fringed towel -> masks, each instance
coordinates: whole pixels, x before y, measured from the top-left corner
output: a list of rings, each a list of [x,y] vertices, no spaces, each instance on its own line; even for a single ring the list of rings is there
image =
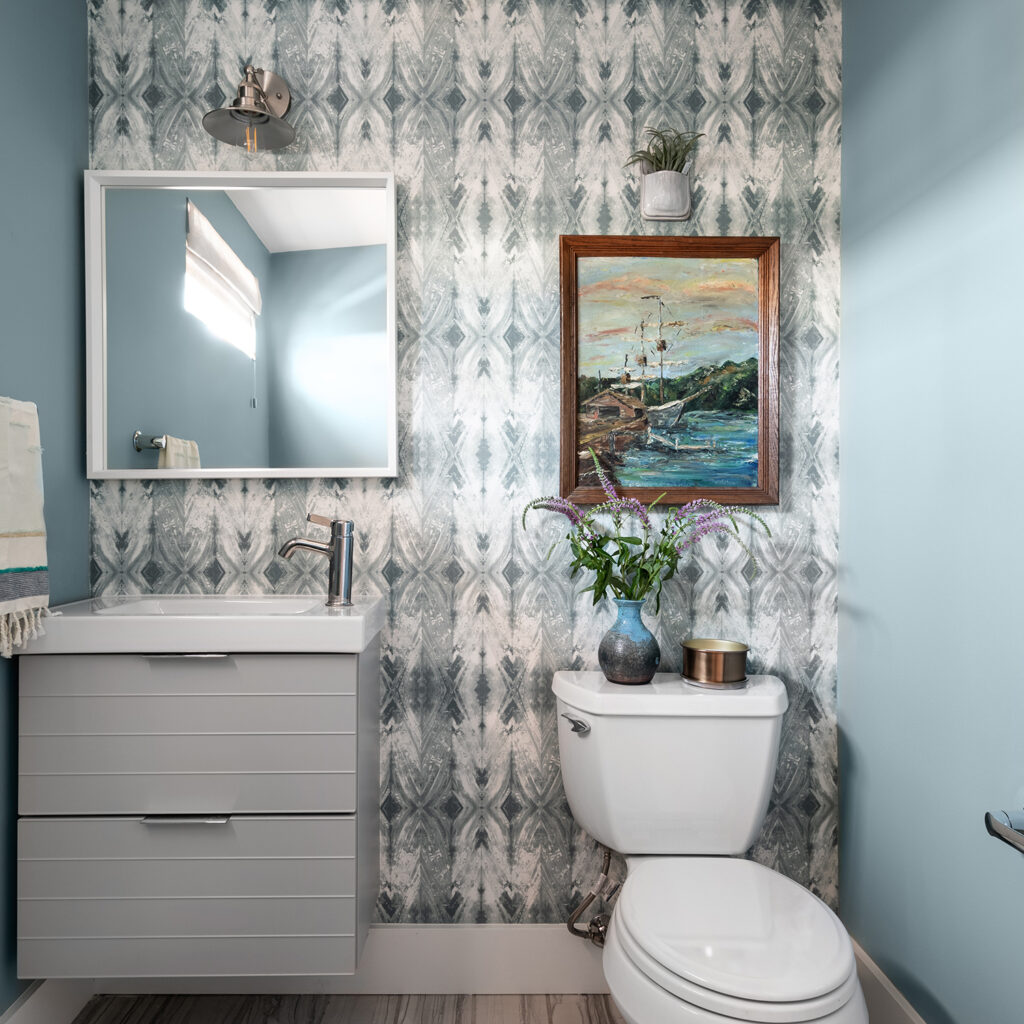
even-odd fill
[[[41,619],[45,615],[49,600],[40,439],[36,404],[0,397],[0,655],[9,658],[15,649],[43,632]]]
[[[160,450],[158,458],[158,468],[201,469],[199,451],[197,441],[178,438],[170,435],[165,435],[165,447]]]

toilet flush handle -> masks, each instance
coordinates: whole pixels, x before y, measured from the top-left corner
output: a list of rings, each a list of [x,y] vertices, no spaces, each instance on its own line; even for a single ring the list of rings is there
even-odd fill
[[[590,724],[583,720],[575,718],[564,713],[560,716],[570,721],[572,731],[582,736],[589,734],[591,730]]]

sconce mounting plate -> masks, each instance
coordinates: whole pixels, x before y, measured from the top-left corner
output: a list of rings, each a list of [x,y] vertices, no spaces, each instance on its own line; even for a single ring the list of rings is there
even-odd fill
[[[267,106],[272,115],[278,118],[283,118],[289,108],[291,100],[289,87],[283,78],[271,71],[260,69],[256,71],[256,78],[265,95]]]

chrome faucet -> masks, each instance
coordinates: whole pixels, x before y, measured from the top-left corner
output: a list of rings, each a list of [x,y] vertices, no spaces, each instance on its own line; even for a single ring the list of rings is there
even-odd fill
[[[296,549],[301,548],[321,553],[329,560],[328,606],[348,606],[352,604],[351,597],[353,542],[353,522],[349,520],[335,520],[312,513],[307,514],[307,521],[319,525],[330,527],[331,535],[329,542],[321,542],[303,538],[293,538],[283,544],[278,553],[281,557],[290,558]]]

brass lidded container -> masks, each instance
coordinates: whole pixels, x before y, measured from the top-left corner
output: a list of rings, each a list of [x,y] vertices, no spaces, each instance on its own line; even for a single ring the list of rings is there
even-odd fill
[[[747,645],[736,641],[706,638],[691,638],[683,642],[683,664],[682,675],[687,681],[701,686],[724,689],[741,688],[746,685],[746,658],[749,649]]]

